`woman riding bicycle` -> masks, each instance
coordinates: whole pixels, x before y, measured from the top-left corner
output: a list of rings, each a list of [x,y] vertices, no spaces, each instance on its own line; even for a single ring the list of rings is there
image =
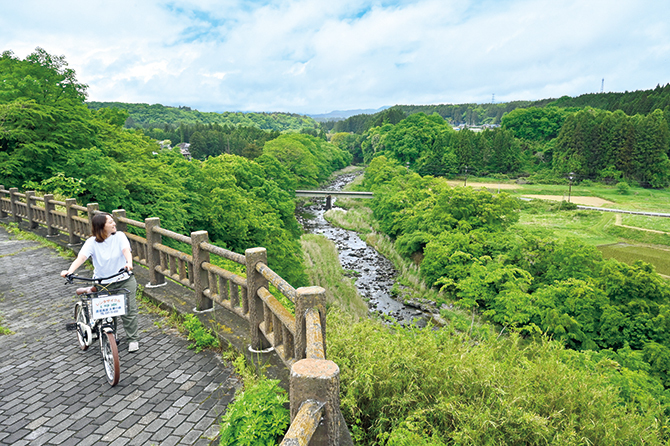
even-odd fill
[[[62,277],[72,274],[90,257],[94,266],[94,278],[106,277],[114,275],[122,268],[132,272],[133,266],[130,243],[124,233],[116,231],[116,223],[109,213],[98,213],[92,218],[91,227],[92,236],[86,240],[77,257],[66,271],[61,272]],[[122,275],[109,281],[114,283],[114,288],[126,288],[129,292],[127,297],[128,309],[125,315],[121,317],[129,345],[128,351],[133,352],[139,350],[138,319],[138,309],[136,301],[137,284],[134,276]]]

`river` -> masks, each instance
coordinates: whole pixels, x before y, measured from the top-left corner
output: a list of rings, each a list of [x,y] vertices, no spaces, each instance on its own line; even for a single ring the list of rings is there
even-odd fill
[[[355,284],[359,293],[367,302],[370,313],[389,316],[401,324],[413,322],[422,327],[426,324],[426,318],[421,310],[407,306],[393,298],[391,292],[397,272],[392,263],[361,239],[356,232],[344,229],[332,225],[323,217],[326,211],[324,199],[314,199],[302,208],[302,216],[299,220],[306,232],[323,235],[334,243],[338,249],[339,259],[343,269],[354,271],[357,278]],[[340,190],[359,174],[355,173],[341,176],[323,190]],[[333,209],[339,209],[335,205],[335,197]]]

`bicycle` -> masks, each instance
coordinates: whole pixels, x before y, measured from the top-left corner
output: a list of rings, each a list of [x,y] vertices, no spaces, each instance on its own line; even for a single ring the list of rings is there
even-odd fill
[[[78,288],[74,293],[81,299],[75,303],[74,312],[75,323],[67,324],[67,329],[76,331],[80,349],[85,351],[93,343],[95,335],[99,340],[103,364],[107,381],[113,387],[120,381],[120,365],[116,337],[117,317],[127,314],[127,295],[130,291],[126,289],[114,289],[115,282],[103,284],[102,281],[118,277],[123,274],[132,275],[132,273],[124,268],[114,275],[103,278],[90,278],[78,276],[71,274],[66,276],[67,284],[72,284],[75,280],[92,283],[89,287]]]

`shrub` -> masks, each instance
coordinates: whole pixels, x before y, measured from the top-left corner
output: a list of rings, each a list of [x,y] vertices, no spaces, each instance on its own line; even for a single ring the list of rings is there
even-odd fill
[[[618,183],[617,184],[617,190],[619,194],[624,195],[628,195],[630,192],[630,187],[628,183],[623,181]]]
[[[221,421],[220,446],[273,446],[279,442],[284,434],[290,421],[289,411],[285,406],[288,401],[285,390],[278,386],[279,380],[261,379],[245,390],[239,393],[233,403],[229,405],[226,412]]]

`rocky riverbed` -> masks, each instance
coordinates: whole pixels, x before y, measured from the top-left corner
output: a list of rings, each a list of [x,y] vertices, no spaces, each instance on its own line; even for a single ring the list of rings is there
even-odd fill
[[[369,312],[389,316],[403,325],[413,322],[421,326],[426,324],[427,317],[430,312],[425,312],[417,306],[409,306],[395,299],[391,293],[397,273],[392,263],[361,239],[356,232],[343,229],[332,225],[324,218],[325,208],[325,203],[323,199],[314,199],[300,210],[298,219],[306,232],[323,235],[330,240],[334,242],[338,250],[340,262],[343,268],[348,274],[356,279],[355,283],[361,296],[368,302]],[[339,177],[325,189],[327,190],[340,190],[355,178],[358,174],[347,174]]]

